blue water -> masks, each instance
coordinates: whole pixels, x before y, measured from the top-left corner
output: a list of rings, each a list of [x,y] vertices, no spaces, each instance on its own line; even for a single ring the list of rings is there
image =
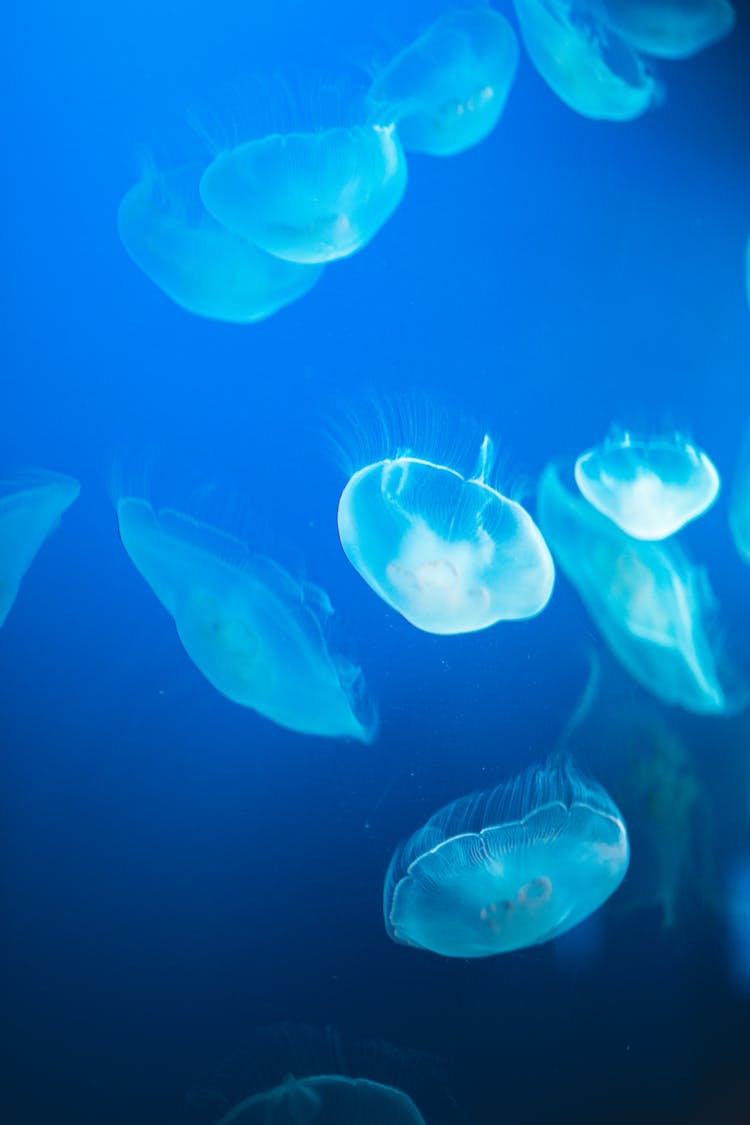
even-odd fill
[[[277,0],[267,7],[230,0],[62,6],[40,0],[17,9],[5,29],[4,317],[0,422],[0,470],[37,464],[78,477],[83,493],[34,562],[0,636],[0,717],[3,878],[3,1119],[13,1125],[214,1121],[185,1094],[259,1029],[281,1019],[429,1052],[440,1060],[452,1102],[427,1122],[743,1122],[750,1099],[750,996],[732,957],[726,898],[730,872],[750,846],[749,718],[704,720],[657,706],[617,671],[564,578],[539,618],[457,638],[422,635],[382,604],[347,563],[337,538],[336,505],[344,480],[324,434],[331,416],[376,392],[421,392],[497,434],[508,480],[535,482],[548,460],[589,447],[616,423],[686,428],[712,456],[728,486],[750,414],[750,319],[742,272],[750,221],[750,15],[740,7],[734,36],[692,61],[661,67],[668,94],[662,106],[630,125],[598,124],[574,115],[542,83],[524,57],[500,127],[481,145],[450,160],[410,157],[407,196],[391,220],[363,252],[332,267],[305,298],[262,323],[242,328],[192,317],[167,300],[129,261],[116,237],[116,206],[137,175],[139,144],[167,163],[195,144],[186,116],[220,120],[235,91],[289,89],[288,100],[381,60],[449,5],[387,1],[366,12],[336,0]],[[470,964],[392,945],[382,926],[382,880],[395,844],[453,798],[495,784],[553,748],[585,683],[591,647],[601,655],[606,691],[581,741],[617,752],[622,714],[668,723],[686,748],[708,811],[711,881],[685,879],[672,926],[654,906],[618,912],[615,898],[584,938]],[[329,590],[345,636],[379,703],[381,731],[373,747],[297,737],[222,699],[187,660],[170,621],[122,550],[109,491],[119,478],[146,480],[158,501],[180,505],[209,496],[215,521]],[[726,487],[721,500],[687,535],[694,556],[704,563],[741,650],[750,624],[749,579],[728,537]]]

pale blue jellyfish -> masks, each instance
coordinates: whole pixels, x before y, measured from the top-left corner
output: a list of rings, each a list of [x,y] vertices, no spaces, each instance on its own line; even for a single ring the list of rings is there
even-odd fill
[[[263,319],[307,293],[320,277],[323,267],[283,262],[221,226],[206,212],[197,194],[198,175],[187,169],[163,174],[147,167],[140,179],[125,195],[118,210],[118,231],[124,248],[141,271],[181,307],[196,315],[234,323],[252,323]]]
[[[659,88],[640,56],[604,22],[599,0],[514,0],[523,43],[535,68],[557,96],[570,108],[588,118],[617,121],[631,120],[643,114],[659,98]]]
[[[455,9],[443,15],[420,37],[401,51],[377,76],[369,93],[374,112],[396,123],[404,150],[439,156],[454,155],[482,141],[495,127],[502,113],[516,74],[519,52],[516,36],[506,19],[489,7]]]
[[[707,454],[679,435],[671,439],[662,438],[639,440],[626,433],[621,437],[613,437],[580,455],[575,463],[575,479],[582,494],[594,507],[630,536],[642,540],[659,540],[669,537],[711,508],[721,488],[719,474]]]
[[[431,633],[454,634],[481,630],[500,621],[533,617],[547,605],[554,584],[554,565],[544,539],[528,513],[518,502],[507,498],[488,483],[492,465],[492,445],[485,436],[475,476],[467,479],[451,467],[410,454],[369,463],[352,474],[342,493],[338,509],[338,527],[342,546],[350,562],[375,592],[416,627]]]
[[[750,425],[747,430],[736,469],[730,499],[729,521],[732,537],[739,553],[744,560],[750,564]]]
[[[0,481],[0,627],[3,624],[15,600],[22,579],[44,541],[58,525],[62,514],[78,498],[81,484],[73,478],[52,472],[37,470]]]
[[[219,153],[201,177],[200,193],[207,210],[225,227],[278,258],[297,263],[325,263],[351,255],[371,240],[400,203],[406,187],[407,169],[404,152],[393,124],[330,128],[314,133],[273,134]]]
[[[628,836],[621,814],[605,791],[578,771],[569,758],[556,756],[547,765],[532,767],[516,779],[485,792],[457,800],[434,814],[393,856],[385,879],[384,902],[385,927],[392,940],[447,956],[472,958],[504,953],[547,941],[570,929],[600,907],[620,885],[629,864]]]
[[[250,554],[243,543],[217,529],[168,508],[155,512],[144,499],[122,498],[117,505],[120,537],[131,560],[174,620],[180,640],[191,660],[217,690],[234,702],[253,709],[279,725],[304,734],[371,740],[374,736],[373,713],[367,703],[360,669],[328,649],[327,626],[333,610],[325,591],[311,584],[295,582],[285,570],[268,558]]]
[[[405,1093],[393,1087],[362,1078],[351,1078],[338,1075],[322,1075],[297,1080],[291,1077],[275,1088],[249,1097],[220,1119],[217,1125],[425,1125],[424,1120],[414,1103]]]
[[[600,0],[605,11],[607,23],[636,50],[651,56],[673,60],[689,58],[726,37],[733,30],[736,20],[735,10],[729,0]]]
[[[639,683],[665,703],[676,704],[695,713],[722,714],[741,708],[747,701],[747,686],[734,681],[734,675],[711,625],[716,605],[705,573],[691,565],[676,541],[653,543],[636,541],[564,486],[555,467],[549,465],[541,480],[538,501],[538,516],[541,528],[560,566],[577,591],[615,656]]]

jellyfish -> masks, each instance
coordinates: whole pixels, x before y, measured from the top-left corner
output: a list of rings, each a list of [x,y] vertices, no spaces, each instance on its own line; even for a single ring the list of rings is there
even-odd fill
[[[125,250],[141,271],[183,309],[200,316],[235,323],[250,323],[262,320],[307,293],[321,276],[322,267],[283,262],[221,226],[204,210],[197,193],[198,176],[190,168],[161,174],[147,167],[138,182],[125,194],[118,211],[118,232]]]
[[[235,234],[250,241],[276,257],[293,263],[320,264],[349,256],[368,243],[399,205],[406,187],[407,173],[405,155],[393,124],[331,128],[314,133],[273,134],[219,153],[201,177],[200,192],[204,205],[215,219]]]
[[[601,0],[608,24],[637,51],[650,56],[673,60],[685,59],[693,56],[729,35],[733,29],[736,21],[735,11],[729,0]]]
[[[377,76],[370,91],[370,98],[376,112],[396,122],[399,136],[405,150],[439,156],[450,156],[476,145],[494,129],[502,113],[516,74],[519,52],[516,36],[506,19],[492,9],[476,7],[450,11],[439,18],[422,36],[402,50]]]
[[[638,118],[659,98],[659,88],[653,76],[649,74],[640,56],[619,36],[604,24],[598,0],[514,0],[523,42],[535,68],[557,96],[569,107],[585,117],[602,120],[623,121]]]
[[[394,941],[447,956],[471,958],[489,956],[545,942],[568,930],[598,909],[615,891],[625,875],[629,859],[628,835],[621,814],[601,786],[582,775],[567,755],[556,755],[545,765],[534,765],[515,779],[490,790],[457,800],[434,814],[425,825],[395,851],[386,876],[384,894],[385,929]]]
[[[360,669],[328,648],[327,634],[333,607],[324,591],[310,583],[297,582],[272,559],[250,554],[243,543],[217,529],[171,509],[154,510],[144,499],[125,497],[117,503],[120,536],[130,559],[174,620],[181,643],[193,663],[219,692],[235,703],[251,708],[283,727],[304,734],[372,741],[375,731],[373,712],[367,701]]]
[[[17,595],[21,581],[44,541],[58,525],[62,515],[78,497],[80,490],[79,481],[64,475],[40,469],[0,481],[0,627],[4,623]]]
[[[475,474],[468,480],[454,468],[410,453],[369,463],[352,474],[341,495],[338,510],[338,530],[345,555],[371,588],[418,629],[437,634],[455,634],[481,630],[500,621],[534,617],[546,606],[554,585],[554,564],[543,537],[529,514],[519,503],[502,495],[489,483],[493,458],[492,442],[485,436]]]
[[[298,1080],[290,1076],[279,1086],[246,1099],[221,1119],[216,1125],[325,1125],[351,1125],[355,1122],[370,1125],[426,1125],[412,1099],[398,1089],[363,1078],[350,1078],[337,1075],[321,1075]]]
[[[750,426],[748,426],[737,466],[730,499],[729,523],[733,540],[741,557],[750,565]]]
[[[651,543],[634,540],[563,485],[556,467],[547,467],[539,488],[539,523],[559,565],[577,591],[614,655],[636,681],[665,703],[676,704],[694,713],[725,714],[742,708],[747,703],[747,686],[740,681],[710,627],[716,604],[705,573],[692,565],[676,542]]]
[[[717,498],[720,488],[719,474],[707,454],[678,435],[671,439],[638,440],[626,433],[622,438],[614,437],[580,455],[575,464],[575,478],[580,491],[589,503],[631,537],[641,540],[659,540],[669,537],[710,508]]]

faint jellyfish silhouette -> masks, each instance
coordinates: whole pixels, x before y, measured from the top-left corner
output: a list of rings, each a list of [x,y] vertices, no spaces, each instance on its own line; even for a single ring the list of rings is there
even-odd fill
[[[399,52],[376,77],[371,87],[370,98],[375,116],[396,124],[404,150],[438,156],[449,156],[463,151],[482,141],[495,127],[503,111],[517,70],[519,50],[515,34],[506,18],[489,8],[457,8],[444,14],[415,41]]]
[[[626,42],[606,25],[601,7],[597,0],[514,0],[523,42],[533,64],[546,83],[567,106],[585,117],[604,120],[623,121],[635,119],[651,107],[660,95],[659,87],[640,57]]]
[[[556,756],[543,766],[533,766],[516,779],[485,792],[457,800],[434,814],[393,856],[385,879],[384,908],[386,931],[394,941],[448,956],[473,958],[494,955],[545,942],[577,924],[601,906],[619,886],[627,869],[629,857],[628,837],[622,817],[605,790],[579,772],[567,756]]]
[[[750,426],[748,426],[736,468],[730,499],[729,522],[733,540],[741,557],[750,565]]]
[[[235,323],[250,323],[262,320],[307,293],[321,276],[322,267],[283,262],[221,226],[207,213],[199,198],[197,188],[200,173],[191,167],[161,174],[151,167],[146,167],[139,180],[125,195],[118,210],[118,232],[125,250],[141,271],[183,309],[199,316]]]
[[[253,1095],[221,1118],[217,1125],[312,1125],[351,1125],[355,1122],[370,1125],[425,1125],[423,1118],[409,1097],[397,1089],[366,1079],[345,1077],[338,1075],[322,1075],[297,1080],[290,1076],[279,1086],[260,1094]]]
[[[661,540],[679,531],[685,524],[706,512],[714,504],[720,489],[720,478],[715,466],[704,452],[679,435],[672,439],[656,438],[644,441],[625,433],[622,437],[613,437],[580,455],[575,463],[575,478],[580,491],[589,503],[631,537],[642,540]]]
[[[79,497],[80,483],[71,477],[44,470],[34,470],[0,481],[0,627],[3,624],[17,596],[21,581],[43,543],[59,524],[62,514]]]
[[[205,171],[200,182],[200,195],[207,210],[224,227],[278,258],[294,263],[321,264],[351,255],[369,242],[398,206],[406,189],[407,171],[405,155],[393,124],[330,128],[310,133],[272,134],[219,153]]]
[[[689,58],[731,34],[736,21],[736,15],[730,0],[602,0],[608,24],[636,50],[651,56],[673,60]]]
[[[168,508],[155,512],[145,500],[125,496],[117,504],[120,535],[129,557],[174,620],[180,640],[190,659],[216,689],[232,701],[251,708],[281,726],[300,733],[371,741],[375,734],[374,712],[366,697],[361,669],[329,650],[327,632],[333,609],[325,591],[309,583],[296,582],[284,569],[266,557],[250,554],[244,544],[219,530]]]
[[[370,462],[357,469],[350,477],[339,499],[338,528],[343,549],[352,565],[378,595],[417,628],[437,634],[457,634],[483,629],[497,622],[531,617],[542,611],[549,600],[554,582],[554,564],[541,533],[521,504],[500,494],[490,483],[493,464],[493,446],[485,434],[475,474],[468,479],[449,465],[425,459],[409,442],[408,452]],[[419,446],[419,434],[413,433],[414,447]]]

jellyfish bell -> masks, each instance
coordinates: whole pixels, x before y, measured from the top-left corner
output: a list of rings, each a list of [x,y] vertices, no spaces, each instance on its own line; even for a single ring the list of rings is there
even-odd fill
[[[146,500],[125,496],[116,503],[120,535],[129,557],[175,622],[180,641],[194,664],[219,692],[234,702],[253,709],[284,728],[311,735],[352,738],[367,742],[374,738],[376,722],[359,667],[329,649],[328,638],[332,606],[324,591],[309,583],[298,582],[272,559],[250,553],[242,542],[211,526],[171,509],[154,510]]]
[[[650,56],[671,60],[687,59],[720,41],[731,33],[736,23],[735,9],[729,0],[601,0],[607,23],[636,50]]]
[[[384,911],[386,931],[394,941],[447,956],[474,958],[509,952],[547,941],[571,928],[598,909],[618,887],[628,867],[629,849],[626,827],[614,803],[600,786],[581,775],[568,756],[556,756],[543,766],[533,766],[517,778],[490,791],[457,800],[434,814],[393,856],[385,880]]]
[[[42,545],[58,525],[63,514],[77,498],[80,492],[80,483],[67,475],[44,470],[33,470],[0,481],[0,627],[4,623],[14,603],[22,580]]]
[[[290,1076],[279,1086],[246,1099],[222,1118],[216,1125],[298,1125],[351,1125],[354,1121],[371,1125],[426,1125],[413,1100],[400,1090],[365,1078],[351,1078],[338,1075],[318,1075],[298,1080]]]
[[[639,440],[626,433],[623,437],[614,437],[580,455],[575,464],[575,477],[579,490],[589,503],[631,537],[642,540],[661,540],[673,535],[689,522],[703,514],[716,502],[720,489],[719,474],[707,454],[679,435],[671,439],[659,438]]]
[[[440,156],[454,155],[479,143],[494,129],[503,111],[517,70],[519,51],[516,35],[505,18],[489,7],[457,8],[444,14],[417,39],[399,52],[375,78],[369,94],[375,115],[384,121],[395,121],[405,151]]]
[[[748,426],[735,472],[730,498],[729,521],[732,538],[741,557],[750,565],[750,424]]]

